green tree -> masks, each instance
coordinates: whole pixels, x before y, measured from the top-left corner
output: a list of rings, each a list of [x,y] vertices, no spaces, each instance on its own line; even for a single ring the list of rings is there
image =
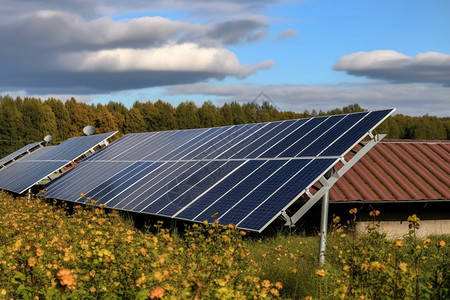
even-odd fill
[[[271,104],[267,101],[264,101],[262,105],[260,107],[258,111],[258,122],[264,122],[280,120],[280,115],[277,109]]]
[[[124,133],[132,133],[143,132],[147,131],[147,125],[139,109],[135,108],[137,107],[132,107],[127,115],[126,114],[124,125]]]
[[[57,122],[56,118],[50,106],[43,105],[43,112],[44,120],[41,126],[40,127],[42,135],[43,138],[47,135],[52,135],[52,138],[54,135],[58,135],[58,131]]]
[[[155,131],[159,130],[159,125],[158,127],[157,121],[158,109],[154,106],[152,102],[147,102],[143,103],[136,101],[132,107],[138,109],[146,124],[146,130],[144,131]]]
[[[66,101],[65,105],[69,113],[70,119],[70,128],[71,136],[78,136],[82,135],[82,131],[84,127],[89,125],[94,126],[95,117],[95,113],[92,107],[84,103],[78,102],[72,97],[71,99]]]
[[[42,141],[45,135],[42,128],[48,120],[45,119],[50,117],[46,112],[42,103],[40,99],[27,97],[23,99],[22,110],[22,117],[23,125],[25,130],[23,131],[22,138],[28,141]]]
[[[7,96],[0,97],[0,157],[3,157],[13,152],[26,144],[26,142],[22,140],[22,134],[24,129],[22,119],[22,114],[19,110],[14,99],[7,95]]]
[[[239,103],[233,101],[233,102],[230,103],[230,107],[231,113],[233,117],[233,124],[244,124],[249,123],[249,122],[243,109]]]
[[[231,105],[227,103],[225,103],[218,109],[219,115],[219,120],[218,118],[219,125],[223,126],[232,125],[234,124],[234,118],[233,113],[231,107]]]
[[[97,108],[96,118],[94,123],[96,128],[97,133],[104,133],[109,132],[116,131],[119,129],[118,128],[113,115],[107,108],[107,107],[102,105],[98,105]]]
[[[196,106],[194,102],[190,101],[188,102],[182,102],[177,106],[176,111],[176,115],[178,122],[178,128],[181,129],[189,129],[196,128],[200,127],[200,120],[198,111],[198,107]]]
[[[108,109],[112,114],[117,125],[118,130],[124,134],[125,118],[129,113],[129,111],[125,105],[119,102],[110,101],[107,105],[106,105]]]
[[[252,123],[257,123],[258,121],[258,114],[257,116],[259,106],[254,102],[249,102],[242,105],[242,109],[245,115],[247,122]]]
[[[170,103],[164,102],[160,100],[158,100],[154,105],[157,110],[158,110],[158,114],[156,116],[156,124],[158,124],[158,130],[171,130],[178,129],[178,124],[176,116],[176,111]]]
[[[60,142],[65,140],[71,136],[70,131],[71,130],[70,125],[70,118],[69,113],[66,107],[62,101],[52,98],[50,98],[44,101],[44,107],[49,107],[52,111],[55,117],[56,125],[56,131],[52,133],[53,139],[56,142]]]
[[[409,129],[409,133],[412,139],[425,139],[442,140],[447,138],[447,132],[443,122],[440,121],[437,117],[433,117],[426,115],[422,117],[417,117],[413,119],[412,125]]]
[[[204,102],[202,106],[198,109],[198,111],[200,122],[200,127],[206,128],[218,126],[219,124],[219,113],[217,108],[210,100],[205,102]]]

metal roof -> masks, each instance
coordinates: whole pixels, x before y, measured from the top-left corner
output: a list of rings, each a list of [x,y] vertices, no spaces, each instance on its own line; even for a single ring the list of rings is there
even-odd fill
[[[360,201],[364,202],[395,201],[431,201],[450,200],[450,141],[424,141],[399,140],[395,141],[383,141],[379,143],[369,152],[330,189],[330,202],[337,202]]]

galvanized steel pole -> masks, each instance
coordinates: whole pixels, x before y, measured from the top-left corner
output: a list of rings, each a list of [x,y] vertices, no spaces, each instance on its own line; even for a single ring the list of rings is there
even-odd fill
[[[320,233],[321,233],[320,237],[319,258],[319,266],[321,267],[324,265],[325,261],[325,257],[326,239],[328,223],[329,201],[329,191],[328,191],[323,195],[322,200],[321,218],[320,229]]]

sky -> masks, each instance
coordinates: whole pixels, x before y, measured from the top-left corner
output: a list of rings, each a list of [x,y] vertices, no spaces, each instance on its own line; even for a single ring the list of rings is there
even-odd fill
[[[88,103],[122,102],[129,108],[136,101],[155,101],[159,99],[176,105],[184,101],[192,101],[199,105],[209,100],[219,106],[230,101],[247,102],[268,100],[279,109],[298,112],[339,108],[356,103],[369,110],[396,108],[396,113],[415,116],[428,115],[450,118],[450,0],[379,0],[375,1],[341,0],[193,0],[189,1],[171,0],[65,0],[0,0],[0,95],[47,98],[53,97],[64,101],[72,97]]]

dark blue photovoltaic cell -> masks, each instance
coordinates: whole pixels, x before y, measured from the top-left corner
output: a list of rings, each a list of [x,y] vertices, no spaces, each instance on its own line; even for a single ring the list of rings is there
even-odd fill
[[[214,220],[211,216],[217,213],[216,217],[223,226],[229,223],[237,224],[241,228],[258,231],[262,230],[294,202],[305,190],[311,186],[372,129],[393,111],[369,112],[294,120],[190,130],[156,132],[126,135],[83,161],[59,180],[47,186],[47,196],[83,202],[87,199],[79,197],[80,192],[109,207],[200,222]]]
[[[372,128],[378,124],[393,112],[392,110],[384,110],[382,111],[378,111],[370,112],[361,122],[357,124],[347,132],[344,136],[333,142],[331,146],[326,149],[321,155],[326,156],[344,155],[342,154],[350,150],[352,146],[359,142],[359,140],[363,138]]]
[[[156,213],[159,215],[172,216],[200,195],[210,188],[219,181],[226,176],[231,173],[237,168],[245,162],[242,161],[230,161],[219,167],[216,167],[210,171],[210,173],[204,177],[198,179],[195,183],[192,179],[191,182],[187,181],[183,187],[190,187],[186,190],[178,186],[174,189],[176,194],[170,195],[170,191],[168,194],[169,197],[167,198],[170,202],[163,208]]]
[[[271,140],[264,144],[253,152],[248,155],[247,154],[247,158],[258,158],[256,157],[272,158],[276,157],[288,146],[296,141],[296,139],[301,137],[305,133],[302,129],[303,126],[311,121],[316,122],[316,119],[301,119],[294,123],[292,127],[289,127],[289,132],[283,133],[275,137]],[[323,120],[320,117],[319,121]]]
[[[316,159],[309,164],[299,173],[286,181],[274,194],[260,202],[253,211],[242,218],[238,225],[241,228],[249,229],[258,231],[262,228],[276,216],[280,211],[288,206],[290,202],[298,196],[300,192],[306,188],[310,183],[314,181],[329,168],[330,165],[334,165],[337,160],[327,159]],[[232,210],[230,213],[234,214]]]
[[[340,120],[334,124],[334,126],[327,131],[325,127],[322,135],[320,135],[320,131],[316,132],[317,140],[307,143],[307,147],[303,148],[299,153],[293,156],[299,157],[302,156],[316,156],[325,149],[330,143],[330,141],[333,141],[340,136],[350,128],[356,123],[362,119],[368,113],[358,113],[360,114],[345,115],[345,118],[340,118]]]
[[[188,140],[179,146],[179,147],[167,150],[168,149],[163,149],[159,150],[162,151],[163,155],[157,159],[161,160],[172,160],[176,155],[180,155],[182,151],[186,151],[186,153],[193,147],[200,145],[203,143],[210,137],[214,134],[215,130],[207,129],[197,129],[199,130],[199,134],[194,138]]]
[[[77,158],[107,139],[114,135],[116,132],[107,133],[89,136],[84,136],[71,138],[60,144],[51,149],[54,149],[48,152],[44,155],[39,158],[41,160],[62,160],[71,161]],[[27,159],[31,159],[28,155]]]
[[[114,176],[105,182],[104,182],[97,188],[85,195],[97,200],[101,201],[102,204],[106,204],[111,198],[111,193],[113,197],[117,194],[121,192],[121,190],[133,184],[143,176],[147,175],[159,166],[159,164],[148,162],[139,162],[124,170],[126,172],[120,172],[120,177]]]
[[[194,170],[203,166],[206,162],[179,162],[175,163],[169,162],[171,163],[166,163],[156,172],[152,176],[151,180],[144,181],[146,184],[133,187],[133,191],[128,195],[121,198],[121,202],[114,207],[136,211],[140,211],[157,199],[181,180],[181,178],[185,178],[190,174],[189,170]]]
[[[188,160],[195,159],[201,159],[205,158],[208,154],[231,140],[236,136],[244,132],[249,128],[245,125],[238,125],[236,126],[228,127],[228,129],[214,138],[208,141],[203,145],[199,148],[184,156],[182,159]]]
[[[248,195],[240,199],[238,203],[229,210],[225,214],[219,215],[219,222],[222,224],[237,224],[245,217],[249,214],[266,198],[274,192],[307,164],[310,160],[304,159],[306,160],[293,160],[283,165],[283,168],[275,172],[269,173],[266,176],[266,180]],[[283,208],[281,205],[280,210]]]
[[[269,123],[261,123],[261,127],[256,131],[251,134],[246,135],[246,137],[232,147],[223,152],[223,153],[216,158],[221,159],[227,159],[233,156],[236,158],[243,158],[246,156],[239,156],[238,153],[245,149],[251,152],[252,147],[249,147],[250,145],[255,144],[259,145],[261,144],[260,140],[263,136],[267,138],[269,136],[269,132],[273,132],[276,127],[280,126],[281,122],[273,122]]]
[[[192,141],[187,142],[185,146],[181,149],[175,152],[176,153],[171,153],[167,156],[163,157],[162,159],[176,160],[183,159],[188,154],[200,148],[202,148],[205,143],[210,140],[214,138],[221,133],[227,130],[229,128],[225,127],[216,127],[218,128],[213,128],[209,129],[204,133],[202,138],[200,140]]]
[[[230,175],[219,184],[206,193],[196,201],[189,205],[175,217],[185,219],[194,220],[198,214],[206,209],[211,205],[219,198],[229,192],[236,185],[242,180],[263,165],[267,161],[261,160],[256,160],[252,161],[249,161],[242,166],[233,173],[231,177]]]
[[[177,176],[167,187],[167,191],[157,199],[153,201],[151,205],[147,205],[142,211],[144,212],[157,214],[161,210],[167,207],[168,204],[176,200],[180,195],[189,190],[197,183],[202,180],[211,176],[213,176],[217,181],[220,177],[216,173],[217,170],[222,170],[226,166],[226,162],[222,161],[209,161],[207,162],[202,162],[203,166],[197,169],[190,169],[183,173],[184,177]],[[232,170],[235,168],[227,167],[224,169]]]
[[[213,203],[213,205],[209,206],[207,210],[201,212],[201,214],[195,217],[194,220],[201,221],[208,220],[212,220],[210,216],[217,213],[219,217],[223,215],[229,209],[239,201],[247,194],[251,192],[254,188],[265,180],[269,176],[284,164],[288,161],[282,160],[274,160],[272,161],[268,161],[261,167],[254,172],[238,185],[230,190],[229,192],[224,195],[217,195],[217,198],[221,197],[218,201]],[[206,198],[204,199],[209,203],[210,199]],[[202,201],[201,197],[200,199],[196,201]]]
[[[312,119],[308,122],[304,124],[298,132],[297,136],[288,136],[273,148],[277,148],[276,152],[281,152],[278,157],[294,157],[301,151],[307,147],[322,133],[333,126],[338,122],[342,120],[344,116],[335,116],[324,118],[318,118]],[[261,156],[265,157],[266,153]]]
[[[130,134],[123,136],[114,142],[114,147],[106,147],[101,150],[103,151],[98,151],[86,158],[84,161],[99,160],[107,160],[105,161],[117,160],[116,157],[121,154],[128,151],[134,151],[135,147],[141,143],[145,140],[151,138],[157,134],[157,132],[151,132],[147,133],[140,133]]]
[[[57,161],[56,162],[48,161],[44,162],[28,161],[19,161],[7,167],[0,170],[0,189],[3,189],[17,193],[21,193],[27,190],[27,189],[54,172],[54,171],[64,167],[65,163]],[[33,169],[33,172],[29,171]]]
[[[229,150],[233,151],[240,144],[244,141],[250,136],[256,136],[258,131],[265,126],[267,126],[267,123],[260,123],[258,124],[254,124],[247,126],[245,131],[231,138],[227,141],[225,140],[223,144],[218,144],[208,153],[202,158],[206,159],[210,159],[217,158]]]
[[[299,122],[299,120],[288,120],[286,121],[269,123],[276,125],[273,129],[267,132],[266,134],[259,138],[254,140],[252,143],[238,151],[234,154],[228,157],[235,159],[246,158],[247,156],[255,151],[261,153],[276,141],[276,139],[281,138],[280,136],[295,124]],[[233,149],[234,152],[238,149]],[[256,156],[259,154],[255,154],[255,158]]]
[[[148,162],[145,164],[145,168],[141,168],[133,174],[126,174],[119,182],[115,182],[111,184],[106,188],[99,193],[96,197],[100,199],[101,203],[105,204],[111,207],[115,207],[115,206],[121,199],[117,197],[129,188],[129,187],[134,185],[137,182],[148,176],[152,176],[157,169],[164,163],[158,162],[152,163]]]
[[[104,181],[132,165],[132,162],[95,162],[89,163],[83,160],[82,162],[63,176],[58,178],[51,184],[52,188],[47,190],[44,195],[47,197],[64,200],[75,201],[85,201],[80,196],[81,193],[88,195],[90,191],[101,185]]]
[[[121,163],[125,166],[112,175],[102,168],[96,167],[95,162],[82,162],[82,164],[87,165],[87,168],[91,166],[102,171],[94,179],[96,183],[94,188],[89,190],[84,190],[83,193],[86,198],[90,198],[98,200],[99,193],[112,184],[120,180],[125,176],[133,172],[139,168],[144,166],[144,162],[128,163]],[[109,162],[104,162],[99,164],[101,164],[107,167],[109,165],[113,166],[115,165]],[[73,175],[76,177],[79,174],[71,174],[66,177]],[[83,201],[83,199],[79,197],[78,201]],[[74,170],[78,171],[79,169],[78,167]]]
[[[17,150],[12,153],[1,159],[0,160],[0,168],[10,161],[15,159],[20,156],[25,154],[37,147],[43,144],[45,142],[35,142],[37,143],[32,143],[25,146]]]

